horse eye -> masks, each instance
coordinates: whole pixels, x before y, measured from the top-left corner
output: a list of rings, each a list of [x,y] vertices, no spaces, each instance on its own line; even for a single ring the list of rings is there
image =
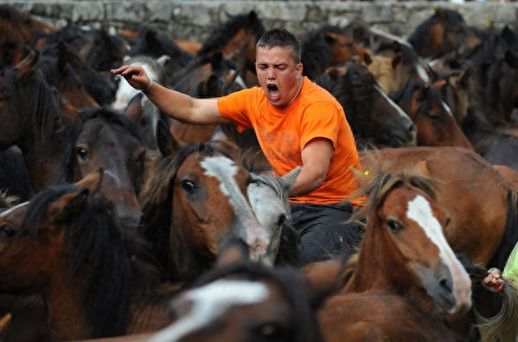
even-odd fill
[[[277,226],[280,226],[285,223],[285,222],[287,218],[288,217],[284,214],[281,214],[278,219],[277,224]]]
[[[77,156],[83,160],[85,160],[87,158],[88,154],[88,150],[83,147],[79,146],[75,148],[75,151]]]
[[[9,239],[14,237],[17,231],[10,226],[8,225],[4,225],[0,227],[0,237],[2,238]]]
[[[190,180],[182,180],[181,185],[184,190],[188,192],[193,192],[196,187],[195,183]]]
[[[262,338],[267,339],[279,339],[282,337],[283,331],[282,327],[277,323],[269,322],[271,323],[266,323],[259,326],[256,330],[257,334]]]
[[[396,233],[400,231],[404,228],[402,224],[395,220],[391,219],[390,218],[387,222],[387,224],[391,232]]]
[[[447,218],[446,219],[444,225],[444,227],[447,227],[451,222],[451,218],[449,217]]]

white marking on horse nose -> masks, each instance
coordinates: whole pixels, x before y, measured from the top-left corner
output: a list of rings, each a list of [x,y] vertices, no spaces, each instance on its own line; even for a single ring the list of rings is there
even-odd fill
[[[375,86],[375,89],[380,93],[382,97],[384,97],[387,102],[393,107],[400,116],[405,118],[409,120],[409,122],[412,122],[411,118],[410,118],[406,112],[401,109],[393,100],[389,98],[386,94],[379,86]]]
[[[247,242],[251,248],[251,255],[263,252],[263,246],[268,246],[270,241],[269,234],[265,228],[258,222],[248,202],[239,187],[235,178],[237,174],[238,168],[231,159],[223,156],[217,156],[213,157],[207,157],[202,160],[200,164],[207,176],[211,176],[215,178],[219,181],[219,188],[222,193],[226,195],[235,211],[236,217],[240,220],[244,227],[244,233],[247,236],[242,236],[243,240]]]
[[[449,312],[453,313],[464,306],[471,307],[471,281],[469,276],[464,268],[456,257],[450,246],[446,240],[440,223],[434,215],[429,202],[422,195],[417,195],[413,200],[408,203],[407,216],[410,219],[415,221],[424,231],[427,237],[436,245],[439,250],[439,255],[440,259],[449,269],[452,275],[453,285],[453,293],[456,299],[456,304]]]
[[[259,282],[230,280],[219,280],[209,284],[186,292],[180,296],[180,300],[186,300],[191,302],[192,306],[189,312],[171,325],[154,336],[149,342],[166,342],[176,341],[185,336],[209,324],[223,314],[229,308],[239,305],[244,305],[257,303],[265,299],[269,296],[269,290],[265,285]]]

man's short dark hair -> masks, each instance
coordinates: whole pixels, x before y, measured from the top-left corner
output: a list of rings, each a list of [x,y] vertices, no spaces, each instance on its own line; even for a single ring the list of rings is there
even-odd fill
[[[284,47],[292,47],[292,53],[291,53],[293,61],[297,64],[301,62],[301,48],[300,43],[294,35],[285,29],[281,28],[277,28],[271,30],[264,33],[258,41],[256,47],[277,47],[275,46]]]

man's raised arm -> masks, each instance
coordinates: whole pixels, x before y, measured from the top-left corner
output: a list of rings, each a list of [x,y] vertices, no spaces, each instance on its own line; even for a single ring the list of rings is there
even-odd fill
[[[210,123],[229,123],[231,122],[220,115],[217,105],[217,101],[215,98],[209,99],[197,99],[185,94],[172,90],[152,81],[147,75],[142,67],[134,65],[126,65],[110,71],[114,74],[122,75],[132,87],[143,92],[161,111],[178,120],[191,123],[207,124]]]

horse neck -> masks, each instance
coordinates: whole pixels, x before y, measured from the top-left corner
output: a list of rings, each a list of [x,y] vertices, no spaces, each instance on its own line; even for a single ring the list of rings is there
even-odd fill
[[[201,274],[209,270],[215,262],[216,258],[210,251],[202,246],[196,246],[187,242],[184,236],[179,231],[178,226],[176,226],[170,230],[174,235],[171,240],[169,273],[172,281],[180,281],[190,283],[196,279]]]
[[[128,328],[127,334],[137,334],[145,332],[156,331],[165,327],[172,322],[169,317],[170,309],[170,299],[182,289],[182,285],[171,285],[169,284],[163,285],[152,295],[146,294],[133,301],[131,306],[132,316],[130,325]]]
[[[60,270],[51,276],[49,286],[47,291],[45,291],[44,298],[47,304],[49,320],[49,324],[52,330],[53,340],[70,340],[85,339],[91,337],[83,303],[81,294],[82,282],[78,280],[71,281],[68,273],[64,270],[68,270],[68,265],[61,265],[55,268]]]
[[[377,220],[375,215],[370,215],[366,232],[361,245],[358,260],[350,279],[342,289],[342,293],[359,293],[371,291],[388,293],[404,297],[414,303],[418,309],[427,312],[434,312],[433,305],[431,300],[423,289],[414,284],[412,277],[406,269],[405,260],[388,235],[388,232],[382,227],[375,226]]]

